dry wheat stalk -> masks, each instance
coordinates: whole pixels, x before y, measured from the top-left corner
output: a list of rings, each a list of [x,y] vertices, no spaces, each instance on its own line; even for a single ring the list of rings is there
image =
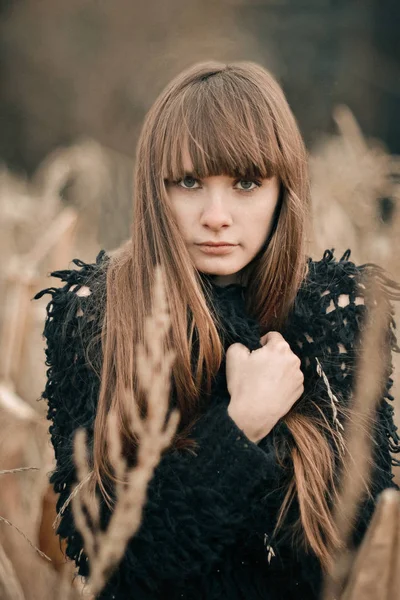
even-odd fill
[[[2,600],[25,600],[25,596],[19,582],[13,566],[6,554],[2,545],[0,543],[0,596]]]
[[[0,516],[0,522],[12,527],[14,529],[21,535],[22,535],[33,549],[43,558],[51,562],[51,560],[46,554],[39,550],[19,528],[8,520]],[[21,467],[21,468],[2,470],[0,470],[0,475],[6,474],[10,474],[27,471],[31,471],[33,470],[37,471],[40,469],[36,467]]]
[[[392,199],[397,205],[400,201],[400,186],[396,176],[400,168],[400,158],[390,155],[381,142],[365,138],[354,116],[346,106],[337,106],[333,115],[338,127],[339,135],[322,138],[310,157],[310,166],[312,186],[312,208],[314,224],[314,249],[318,254],[327,247],[335,247],[339,254],[351,246],[354,261],[367,261],[378,258],[382,262],[388,261],[396,246],[399,229],[398,209],[394,214],[391,228],[379,218],[379,200],[386,197]]]
[[[3,470],[0,470],[0,475],[7,474],[17,473],[27,471],[37,471],[41,470],[37,467],[21,467],[19,468]]]
[[[353,416],[347,425],[345,433],[347,445],[347,459],[341,483],[339,495],[334,508],[334,517],[337,528],[340,544],[336,552],[336,559],[331,572],[325,583],[324,600],[333,600],[339,598],[346,578],[349,572],[353,558],[349,544],[350,535],[358,506],[370,474],[372,438],[371,432],[375,408],[381,393],[385,366],[385,355],[382,351],[388,326],[388,315],[384,307],[383,292],[372,279],[366,289],[366,301],[370,308],[369,320],[363,334],[361,355],[358,363],[353,403]]]
[[[372,520],[356,558],[349,582],[341,600],[393,600],[399,596],[400,588],[400,492],[388,488],[381,494]]]
[[[147,398],[147,417],[142,419],[133,397],[130,398],[131,409],[130,426],[138,438],[137,465],[130,470],[122,454],[121,441],[115,413],[110,412],[108,426],[109,458],[116,475],[116,503],[106,531],[100,531],[100,508],[99,499],[90,493],[90,486],[82,486],[78,494],[72,498],[73,511],[76,524],[84,539],[85,550],[90,564],[90,576],[89,585],[94,595],[98,594],[104,586],[111,571],[115,568],[122,557],[128,542],[138,529],[141,522],[143,507],[145,503],[148,484],[160,459],[163,450],[169,446],[176,431],[180,416],[178,410],[173,410],[165,424],[169,401],[170,375],[175,354],[172,350],[164,351],[164,340],[170,328],[170,320],[161,267],[155,269],[155,280],[152,297],[152,313],[145,321],[145,345],[138,345],[137,350],[138,378]],[[90,474],[87,458],[85,432],[81,430],[76,433],[74,455],[77,468],[78,483],[86,480]],[[84,513],[84,508],[88,512],[91,522],[90,527]]]
[[[8,520],[1,516],[0,517],[0,522],[1,522],[11,527],[19,533],[39,555],[40,556],[50,562],[51,562],[51,559],[44,553],[37,548],[29,539],[24,533],[24,532],[15,525]]]
[[[73,568],[71,563],[66,563],[63,567],[59,576],[58,581],[58,595],[57,593],[58,600],[73,600],[78,597],[77,593],[73,586],[72,587],[71,582],[73,575]]]

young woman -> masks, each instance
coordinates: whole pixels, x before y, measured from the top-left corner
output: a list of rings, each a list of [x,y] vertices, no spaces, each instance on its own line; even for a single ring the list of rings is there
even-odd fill
[[[351,410],[350,403],[362,324],[368,309],[364,302],[364,274],[372,272],[384,289],[397,288],[378,267],[350,263],[348,251],[338,262],[329,249],[318,262],[306,257],[306,227],[310,220],[307,156],[296,122],[279,85],[269,73],[254,63],[208,63],[196,65],[171,82],[148,112],[138,145],[135,175],[132,238],[111,257],[102,251],[93,265],[74,260],[78,268],[52,274],[65,282],[65,286],[41,291],[52,295],[46,323],[48,381],[43,396],[48,402],[51,433],[57,464],[50,480],[59,496],[58,511],[63,507],[76,480],[72,454],[74,432],[79,427],[87,428],[97,488],[104,498],[105,523],[112,510],[112,474],[107,457],[106,422],[111,407],[120,415],[120,429],[127,455],[134,461],[136,441],[126,426],[126,386],[140,403],[145,403],[135,375],[135,343],[143,340],[155,265],[162,264],[165,274],[172,325],[168,345],[177,351],[172,374],[171,406],[178,407],[182,418],[171,449],[164,454],[149,487],[141,528],[130,541],[118,570],[111,576],[102,598],[272,599],[316,599],[338,537],[332,517],[333,500],[345,454],[343,427]],[[359,543],[373,511],[377,493],[393,484],[391,452],[400,451],[389,403],[392,381],[389,377],[376,416],[373,475],[354,530],[354,543]],[[66,552],[84,576],[89,572],[81,537],[74,524],[70,505],[65,507],[57,533],[67,540]],[[392,330],[388,336],[388,350],[397,348]]]

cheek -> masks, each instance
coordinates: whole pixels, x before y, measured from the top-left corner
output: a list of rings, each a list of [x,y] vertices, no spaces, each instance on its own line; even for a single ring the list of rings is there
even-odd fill
[[[195,211],[186,205],[187,206],[183,206],[178,203],[172,206],[178,226],[183,235],[187,235],[192,229],[194,225],[196,217]]]
[[[262,207],[247,215],[248,227],[249,235],[254,236],[254,241],[258,243],[260,239],[264,240],[268,234],[272,226],[274,213],[274,206],[266,208]]]
[[[276,208],[279,201],[280,187],[277,179],[275,177],[273,180],[266,183],[266,188],[262,189],[255,202],[252,206],[253,226],[255,232],[257,232],[258,236],[263,238],[263,241],[267,237],[272,227]]]

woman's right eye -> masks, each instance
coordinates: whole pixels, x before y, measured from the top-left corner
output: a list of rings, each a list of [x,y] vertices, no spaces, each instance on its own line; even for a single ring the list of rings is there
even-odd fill
[[[197,179],[193,177],[189,176],[185,176],[184,178],[177,181],[176,184],[181,187],[185,189],[196,189],[200,186],[194,186],[199,183]]]

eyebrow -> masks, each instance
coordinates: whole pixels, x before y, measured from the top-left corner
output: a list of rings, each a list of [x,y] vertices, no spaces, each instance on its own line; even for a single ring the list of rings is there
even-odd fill
[[[265,179],[269,180],[273,177],[273,173],[264,178],[261,174],[258,168],[256,168],[253,173],[249,170],[242,174],[238,173],[234,174],[222,173],[219,175],[225,175],[231,179],[247,179],[245,178],[254,179],[254,178],[261,179]],[[191,177],[195,179],[203,179],[208,176],[201,177],[191,170],[184,170],[182,178],[187,177]]]
[[[220,175],[225,175],[230,178],[233,179],[241,178],[243,179],[247,177],[252,178],[257,177],[261,178],[261,175],[256,173],[253,175],[249,172],[242,175],[238,174],[234,175],[226,174],[222,174]],[[194,173],[194,172],[185,170],[183,176],[184,177],[191,177],[200,179],[202,178]]]

